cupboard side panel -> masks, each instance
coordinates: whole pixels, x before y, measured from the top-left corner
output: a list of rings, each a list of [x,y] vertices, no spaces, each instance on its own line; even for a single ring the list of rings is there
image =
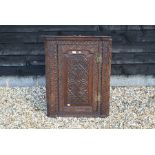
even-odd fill
[[[45,44],[45,50],[46,54],[45,59],[45,63],[46,69],[45,67],[46,75],[46,80],[47,102],[47,115],[55,117],[57,115],[58,111],[58,82],[57,67],[57,44],[53,41],[46,41]]]
[[[110,103],[109,105],[110,93],[110,82],[111,66],[111,59],[112,45],[112,41],[110,40],[108,41],[103,41],[102,44],[102,72],[101,93],[101,98],[100,113],[101,117],[105,117],[109,115],[109,109]]]

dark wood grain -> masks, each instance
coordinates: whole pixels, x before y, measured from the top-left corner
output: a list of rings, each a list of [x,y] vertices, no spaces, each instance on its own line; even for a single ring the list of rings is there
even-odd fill
[[[124,65],[129,64],[152,64],[150,63],[154,64],[155,62],[155,52],[150,53],[152,52],[141,53],[137,52],[138,53],[131,52],[133,53],[113,53],[113,57],[112,64],[120,64]]]
[[[3,55],[9,55],[7,56],[14,55],[23,55],[21,56],[30,55],[44,55],[44,47],[43,43],[28,43],[24,44],[23,42],[21,43],[13,42],[15,43],[0,43],[0,56]]]
[[[59,67],[60,65],[59,72],[59,85],[60,110],[61,113],[65,112],[72,113],[78,113],[81,111],[85,112],[96,113],[97,105],[96,97],[98,92],[97,93],[98,85],[98,76],[97,72],[96,55],[95,55],[98,50],[98,45],[94,43],[93,45],[89,45],[89,43],[82,43],[77,41],[75,46],[74,44],[70,45],[58,45],[59,49],[58,48],[59,54]],[[71,53],[71,51],[77,50],[81,52],[81,53],[76,55]],[[67,104],[69,104],[72,106],[67,106]],[[65,92],[66,94],[63,93]]]
[[[54,117],[58,115],[59,116],[99,116],[103,117],[108,116],[109,112],[110,81],[111,63],[111,37],[91,37],[89,36],[85,37],[81,36],[77,37],[59,37],[47,36],[45,40],[46,62],[46,79],[47,99],[47,103],[48,107],[47,112],[48,116]]]
[[[44,55],[44,48],[43,43],[20,43],[14,42],[16,43],[0,43],[0,55],[24,55]],[[112,53],[127,53],[131,54],[136,53],[142,54],[140,53],[155,53],[155,43],[152,42],[148,43],[141,43],[125,44],[125,45],[113,43],[113,49]],[[120,60],[121,62],[121,59]]]
[[[18,76],[16,75],[25,76],[40,75],[45,75],[45,67],[43,66],[10,66],[12,67],[8,66],[0,66],[0,76]]]
[[[112,75],[155,75],[155,63],[151,64],[136,64],[132,63],[134,64],[127,64],[119,65],[121,64],[117,65],[112,65]]]
[[[112,36],[113,40],[114,43],[125,44],[139,43],[141,42],[145,43],[146,42],[155,42],[155,30],[145,30],[144,32],[142,31],[125,31],[120,30],[114,31],[103,31],[105,32],[99,31],[67,31],[64,30],[60,31],[42,31],[34,32],[11,32],[13,33],[7,32],[0,32],[0,43],[42,43],[43,41],[43,35],[63,36],[69,35],[86,35],[93,36],[97,35],[99,36],[108,35]]]
[[[57,115],[58,111],[58,67],[57,62],[58,64],[57,53],[57,44],[54,42],[47,42],[49,41],[45,42],[45,49],[46,71],[46,80],[47,102],[47,115],[55,117]]]
[[[45,59],[44,55],[8,55],[10,56],[2,55],[4,56],[0,56],[0,66],[11,66],[9,67],[18,66],[16,67],[25,66],[45,66]]]
[[[136,64],[132,63],[134,64],[126,64],[112,65],[112,69],[111,67],[112,73],[110,74],[115,75],[120,75],[124,76],[131,75],[149,75],[155,75],[155,69],[154,71],[155,65],[155,64]],[[32,75],[30,76],[37,75],[45,75],[45,67],[44,65],[38,66],[40,65],[35,66],[31,65],[25,66],[12,66],[8,65],[10,66],[0,66],[0,75],[7,76],[16,76],[18,75],[23,76],[27,76]]]
[[[155,53],[155,42],[149,42],[145,43],[147,42],[141,43],[143,42],[138,43],[126,44],[118,44],[113,42],[113,49],[112,53],[132,53],[130,54],[135,53],[140,53],[138,54],[145,53]]]
[[[60,36],[65,35],[90,35],[94,36],[99,35],[108,35],[112,36],[113,40],[113,46],[112,71],[112,75],[154,75],[154,67],[155,61],[154,57],[155,49],[155,25],[69,25],[8,25],[0,25],[0,58],[1,76],[6,75],[15,75],[19,76],[28,75],[43,75],[45,71],[44,68],[44,61],[36,60],[36,56],[35,58],[34,55],[38,56],[42,59],[44,59],[44,54],[43,35],[56,35]],[[25,56],[30,56],[32,61],[26,60]],[[38,68],[35,73],[34,68]],[[17,68],[16,70],[15,65]]]
[[[144,30],[154,30],[155,28],[155,26],[153,25],[0,25],[0,32],[31,32],[48,31],[48,32],[51,31],[106,31],[123,30],[127,31],[128,30],[135,30],[139,31]]]
[[[12,32],[10,33],[15,32],[47,32],[54,31],[52,32],[67,31],[97,31],[98,29],[98,25],[0,25],[0,32]]]
[[[112,41],[110,40],[108,41],[103,41],[102,44],[102,71],[101,75],[102,73],[101,88],[101,100],[100,111],[101,117],[104,117],[109,115],[109,105],[110,89],[110,83],[111,67],[111,62],[112,46]]]

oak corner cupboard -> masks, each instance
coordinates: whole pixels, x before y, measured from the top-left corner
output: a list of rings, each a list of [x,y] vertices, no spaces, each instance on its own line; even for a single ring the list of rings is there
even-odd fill
[[[79,117],[83,116],[100,117],[105,117],[109,115],[109,107],[110,85],[111,59],[112,43],[111,37],[105,36],[45,36],[45,55],[46,79],[47,111],[47,115],[51,117],[62,116],[75,116]]]

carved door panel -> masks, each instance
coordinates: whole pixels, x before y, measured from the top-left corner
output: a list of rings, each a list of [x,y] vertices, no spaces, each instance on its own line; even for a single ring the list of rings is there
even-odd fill
[[[58,45],[58,61],[59,71],[58,69],[59,75],[58,83],[59,85],[59,103],[58,107],[61,114],[84,114],[88,113],[89,114],[96,114],[98,111],[98,106],[97,99],[98,91],[99,69],[98,65],[96,61],[96,55],[99,53],[98,48],[98,44],[85,45],[81,44],[73,45],[66,45],[60,44],[62,45]]]

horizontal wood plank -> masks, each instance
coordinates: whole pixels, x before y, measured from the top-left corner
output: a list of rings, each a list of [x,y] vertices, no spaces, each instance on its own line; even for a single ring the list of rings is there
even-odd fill
[[[112,64],[133,64],[131,65],[136,64],[146,64],[151,63],[149,64],[154,63],[155,65],[155,52],[153,53],[138,53],[134,52],[136,53],[132,52],[134,53],[113,53],[112,56]]]
[[[133,64],[129,64],[125,65],[112,65],[112,75],[155,75],[155,64],[139,64],[131,65]],[[22,66],[14,67],[16,66],[9,67],[11,66],[0,66],[0,75],[16,75],[20,76],[35,75],[45,75],[45,67],[43,65],[39,66],[31,65],[29,66]]]
[[[42,43],[9,43],[1,43],[0,46],[0,55],[43,55],[44,53],[44,44]],[[153,45],[153,43],[144,43],[126,44],[125,45],[119,44],[113,44],[112,54],[113,53],[140,53],[142,52],[147,53],[151,53],[155,52],[155,41]]]
[[[126,64],[126,65],[124,64],[122,65],[112,65],[112,75],[155,75],[155,64]]]
[[[38,43],[43,42],[43,35],[58,35],[58,32],[30,32],[14,33],[8,33],[4,32],[6,33],[0,33],[0,43]]]
[[[93,35],[91,36],[100,35],[104,35],[111,36],[113,40],[113,43],[126,44],[138,43],[143,42],[141,43],[150,42],[155,42],[155,31],[153,30],[148,30],[144,31],[106,31],[102,32],[96,31],[67,31],[58,31],[40,32],[13,32],[15,33],[7,32],[1,32],[0,35],[0,43],[42,43],[43,41],[43,35],[56,35],[60,36],[65,35]]]
[[[154,43],[150,42],[151,43],[141,43],[125,44],[126,45],[118,44],[113,44],[112,54],[113,53],[142,53],[140,52],[144,53],[142,52],[147,53],[151,53],[155,52],[155,41]]]
[[[45,67],[43,66],[23,66],[15,67],[16,66],[9,67],[7,66],[3,67],[5,66],[0,66],[0,76],[18,76],[16,75],[21,76],[36,75],[45,75]]]
[[[28,44],[20,43],[10,43],[6,44],[0,44],[0,55],[43,55],[44,53],[44,44],[42,43],[26,43]],[[113,44],[112,53],[140,53],[142,52],[147,53],[151,53],[155,52],[155,42],[153,45],[152,43],[150,44],[148,43],[147,45],[146,43],[142,44],[143,43],[137,44],[136,43],[134,44],[129,45]]]
[[[147,30],[154,30],[155,28],[155,26],[153,25],[0,25],[0,32],[32,32],[49,31],[105,31],[122,30],[120,31],[136,30],[140,31]]]
[[[25,66],[39,66],[43,65],[44,67],[45,63],[45,59],[44,55],[39,55],[35,56],[35,55],[28,56],[16,55],[17,56],[13,55],[14,56],[10,55],[12,56],[0,56],[0,66],[10,66],[10,67],[14,66],[18,67]]]
[[[32,43],[25,44],[23,43],[6,43],[2,44],[1,42],[0,47],[0,55],[9,55],[7,56],[12,55],[43,55],[44,53],[44,44],[42,43],[40,44],[36,43],[38,44]]]
[[[0,32],[12,32],[10,33],[15,32],[45,32],[48,31],[46,32],[54,31],[52,32],[65,31],[98,31],[98,25],[1,25],[0,28]]]
[[[112,56],[112,64],[122,64],[120,65],[129,64],[133,64],[131,65],[138,64],[155,64],[155,53],[113,53]],[[18,66],[35,65],[45,65],[45,55],[0,55],[0,66]]]
[[[85,31],[81,31],[75,32],[77,31],[71,31],[67,32],[67,31],[63,32],[53,31],[55,32],[51,31],[50,31],[48,32],[27,32],[17,33],[19,32],[11,33],[6,32],[4,33],[0,33],[0,43],[43,43],[44,39],[44,35],[62,36],[65,35],[93,35],[93,36],[97,35],[101,35],[103,34],[99,32]]]
[[[40,55],[44,54],[44,44],[42,43],[10,43],[1,43],[0,46],[0,55]],[[154,44],[150,43],[146,44],[147,43],[142,44],[142,43],[139,44],[137,43],[133,44],[127,44],[123,45],[119,44],[113,44],[113,48],[112,53],[142,53],[140,52],[150,53],[155,52],[155,42]]]
[[[99,25],[100,29],[100,31],[111,30],[113,31],[114,30],[128,31],[135,30],[141,31],[148,30],[154,30],[155,28],[155,26],[153,25]]]

